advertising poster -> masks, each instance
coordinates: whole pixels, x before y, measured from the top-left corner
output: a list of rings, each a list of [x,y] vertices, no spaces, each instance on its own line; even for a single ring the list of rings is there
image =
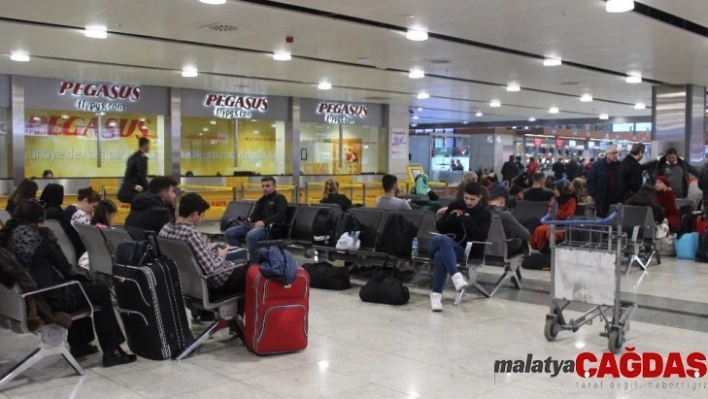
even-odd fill
[[[362,141],[361,139],[343,139],[343,161],[340,169],[338,162],[339,156],[339,146],[340,140],[333,140],[333,168],[334,174],[361,174]]]
[[[393,160],[408,160],[408,135],[404,129],[392,129],[390,136],[390,143],[389,158]]]
[[[43,170],[51,170],[55,177],[120,177],[124,175],[127,158],[137,150],[139,137],[149,137],[153,142],[153,149],[157,151],[158,129],[156,116],[121,114],[105,115],[100,118],[95,113],[27,110],[25,125],[25,166],[27,176],[42,176]],[[152,173],[157,173],[159,169],[156,151],[149,153],[148,170]],[[99,132],[101,143],[101,168],[97,166]]]

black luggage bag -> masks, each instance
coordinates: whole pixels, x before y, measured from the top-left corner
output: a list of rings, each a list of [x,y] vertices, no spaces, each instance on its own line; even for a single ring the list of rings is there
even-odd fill
[[[113,267],[114,287],[119,310],[123,323],[128,346],[132,352],[139,356],[154,360],[163,360],[177,357],[194,339],[189,327],[177,266],[174,261],[162,255],[156,245],[156,240],[129,242],[119,244],[117,251],[117,260]]]

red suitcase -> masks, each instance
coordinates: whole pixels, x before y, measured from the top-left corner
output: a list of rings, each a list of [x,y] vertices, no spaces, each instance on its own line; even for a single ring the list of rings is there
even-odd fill
[[[277,281],[268,279],[261,275],[259,267],[256,265],[249,268],[246,278],[245,311],[245,330],[246,344],[251,351],[260,355],[283,353],[303,350],[307,347],[308,333],[309,289],[309,276],[304,269],[299,268],[294,282],[288,287]]]

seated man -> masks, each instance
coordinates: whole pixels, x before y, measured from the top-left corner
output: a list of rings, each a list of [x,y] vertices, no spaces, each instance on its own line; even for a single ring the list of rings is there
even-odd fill
[[[387,174],[382,179],[382,184],[384,192],[384,195],[378,198],[375,205],[376,210],[377,209],[396,211],[403,210],[411,210],[410,204],[406,201],[396,197],[400,190],[397,184],[397,177],[393,175]]]
[[[125,222],[125,228],[137,239],[142,239],[142,232],[147,231],[159,232],[168,223],[174,221],[174,209],[176,197],[175,189],[178,184],[175,180],[167,176],[157,176],[151,180],[148,186],[148,192],[140,193],[133,198],[130,211]]]
[[[448,207],[444,215],[437,221],[436,228],[442,234],[434,237],[431,241],[429,247],[429,253],[434,262],[433,290],[430,296],[431,308],[435,313],[443,310],[441,301],[442,293],[448,275],[450,273],[456,292],[470,285],[458,270],[456,264],[466,260],[465,247],[468,241],[486,241],[491,224],[491,214],[481,202],[485,189],[480,183],[468,183],[464,188],[464,196],[462,201],[454,201]],[[473,247],[470,256],[474,258],[481,258],[484,248],[478,245]]]
[[[542,171],[538,171],[533,173],[532,177],[533,181],[533,184],[531,188],[524,190],[523,197],[525,201],[537,201],[544,202],[548,203],[554,195],[553,191],[549,190],[544,187],[545,175]]]
[[[507,256],[518,253],[523,249],[527,249],[527,243],[531,236],[529,230],[524,227],[510,212],[505,209],[506,205],[506,194],[504,190],[495,189],[490,192],[488,208],[491,214],[499,216],[501,220],[506,238],[514,240],[508,242],[508,251]]]
[[[217,274],[220,270],[235,266],[233,262],[227,258],[228,248],[210,247],[206,245],[196,227],[200,224],[205,213],[211,206],[200,196],[195,193],[187,193],[180,200],[177,221],[167,223],[159,232],[159,237],[183,241],[190,247],[205,274]],[[216,296],[234,294],[244,292],[245,288],[246,264],[241,266],[218,274],[208,280],[210,292]]]
[[[245,238],[247,244],[250,264],[255,264],[258,260],[258,242],[267,238],[270,229],[273,224],[285,224],[287,216],[287,199],[276,191],[276,181],[271,175],[261,178],[263,196],[256,203],[254,209],[250,217],[245,220],[245,224],[229,228],[224,233],[226,239],[229,245],[236,246],[242,245],[242,240]]]

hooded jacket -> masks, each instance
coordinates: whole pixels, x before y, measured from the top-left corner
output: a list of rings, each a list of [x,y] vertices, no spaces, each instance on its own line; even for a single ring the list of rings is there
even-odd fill
[[[689,173],[700,178],[701,172],[696,168],[688,163],[681,157],[677,157],[677,165],[683,169],[684,179],[683,189],[674,193],[681,198],[685,198],[688,196],[689,182]],[[655,160],[642,165],[642,170],[647,170],[650,176],[652,185],[655,182],[657,176],[668,176],[667,169],[668,163],[665,156],[662,156],[659,160]]]
[[[160,198],[159,194],[149,193],[140,193],[132,199],[130,212],[126,219],[125,224],[126,228],[132,232],[143,231],[149,231],[158,232],[167,224],[174,220],[174,210]]]
[[[443,216],[437,221],[436,226],[437,230],[441,233],[449,236],[458,244],[464,247],[468,241],[478,241],[483,242],[487,240],[490,227],[491,227],[491,213],[480,201],[474,208],[468,208],[463,200],[461,201],[454,201],[449,205],[447,210]],[[484,250],[480,244],[472,247],[471,258],[481,258]],[[462,216],[452,215],[453,210],[461,210],[465,213]]]

